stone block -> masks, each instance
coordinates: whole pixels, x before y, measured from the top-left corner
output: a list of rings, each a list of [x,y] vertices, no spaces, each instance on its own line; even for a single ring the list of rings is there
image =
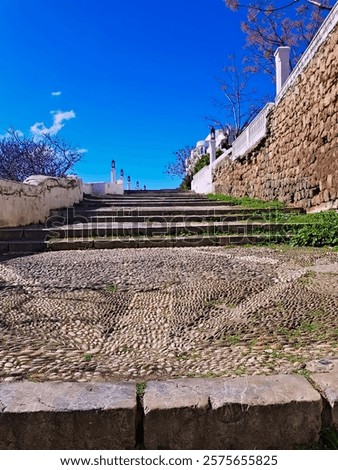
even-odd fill
[[[330,418],[329,419],[329,424],[334,426],[338,431],[338,359],[330,359],[326,362],[328,362],[330,366],[332,363],[332,368],[328,367],[329,372],[321,373],[316,373],[311,376],[312,381],[317,390],[319,390],[327,401],[329,405]]]
[[[111,239],[107,238],[99,239],[94,239],[94,247],[98,249],[105,249],[126,248],[137,248],[138,246],[138,239],[136,238],[124,238],[123,237],[119,238]]]
[[[41,242],[35,241],[27,241],[21,240],[19,241],[9,241],[8,244],[8,248],[10,253],[32,253],[41,252],[45,249],[46,245],[42,240]]]
[[[172,238],[149,237],[145,239],[140,239],[138,242],[138,248],[160,247],[173,247],[174,243]]]
[[[136,398],[135,384],[129,383],[104,383],[100,384],[88,383],[36,383],[24,382],[13,384],[0,384],[0,449],[100,449],[130,449],[135,447]]]
[[[9,248],[8,243],[9,242],[0,241],[0,255],[7,253],[8,253]]]
[[[70,239],[60,240],[52,240],[48,242],[48,246],[51,250],[55,251],[66,250],[83,250],[93,248],[94,244],[94,240],[86,240],[74,239],[68,238]]]
[[[0,240],[19,240],[22,238],[23,234],[23,230],[21,229],[13,229],[7,228],[9,229],[4,229],[0,230]]]
[[[144,420],[144,431],[145,445],[147,449],[291,449],[296,446],[309,444],[317,440],[321,427],[322,398],[302,376],[289,376],[260,376],[230,379],[187,379],[148,383],[144,398],[145,415]]]

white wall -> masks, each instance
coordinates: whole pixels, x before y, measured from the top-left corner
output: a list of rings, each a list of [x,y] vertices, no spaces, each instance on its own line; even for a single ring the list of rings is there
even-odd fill
[[[122,195],[124,194],[124,185],[123,181],[119,180],[115,183],[108,183],[104,182],[92,183],[87,183],[83,185],[83,189],[85,194],[102,196],[107,195],[111,195],[115,194]]]
[[[223,154],[214,161],[211,165],[211,170],[210,165],[203,168],[196,174],[194,176],[191,184],[191,188],[194,192],[202,194],[206,194],[213,193],[213,187],[211,173],[212,168],[212,172],[216,166],[223,160],[231,155],[232,148],[225,150]]]
[[[197,193],[204,194],[208,194],[212,192],[212,186],[211,175],[210,166],[205,166],[205,167],[201,169],[198,173],[194,175],[191,186],[191,189]]]
[[[0,227],[13,227],[39,223],[44,223],[49,216],[51,209],[70,207],[79,202],[83,199],[83,188],[82,181],[76,177],[58,178],[54,178],[43,176],[31,176],[23,183],[7,180],[0,180]]]

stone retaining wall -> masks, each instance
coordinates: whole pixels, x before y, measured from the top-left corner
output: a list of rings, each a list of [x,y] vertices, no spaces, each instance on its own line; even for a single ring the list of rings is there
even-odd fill
[[[82,181],[74,177],[60,178],[54,178],[43,176],[32,176],[23,183],[6,180],[0,180],[0,227],[14,227],[45,222],[49,216],[51,210],[53,209],[70,207],[79,202],[83,199],[83,194]]]
[[[310,445],[318,440],[321,429],[331,426],[338,428],[338,359],[330,372],[313,374],[311,384],[300,375],[259,376],[230,379],[180,379],[148,383],[142,403],[137,397],[135,383],[37,383],[25,382],[0,384],[0,449],[133,449],[137,448],[156,449],[291,449],[297,446]]]
[[[214,169],[213,179],[215,192],[238,196],[247,196],[260,198],[266,200],[276,199],[309,210],[316,210],[338,208],[338,108],[337,104],[338,84],[338,29],[337,24],[304,69],[286,91],[268,116],[268,135],[255,148],[236,160],[226,159]]]

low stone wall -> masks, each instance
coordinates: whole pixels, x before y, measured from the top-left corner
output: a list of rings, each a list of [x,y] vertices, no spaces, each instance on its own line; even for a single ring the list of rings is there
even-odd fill
[[[338,146],[337,142],[338,124],[337,90],[338,76],[337,68],[338,52],[338,29],[337,24],[310,61],[279,99],[275,107],[268,116],[268,135],[256,147],[234,161],[228,158],[215,167],[213,177],[214,191],[239,197],[244,196],[256,197],[266,200],[276,199],[309,210],[316,210],[338,208]]]
[[[6,180],[0,180],[0,227],[14,227],[45,222],[49,216],[51,210],[53,209],[70,207],[79,202],[83,199],[83,194],[82,181],[74,177],[60,178],[54,178],[42,176],[32,176],[22,183]]]
[[[338,361],[327,361],[330,372],[313,374],[310,383],[300,375],[256,376],[231,379],[180,379],[148,383],[142,403],[137,397],[135,383],[34,383],[28,382],[0,384],[0,449],[132,449],[139,448],[154,449],[180,449],[184,450],[203,449],[291,449],[297,446],[310,445],[317,441],[321,430],[333,426],[338,430]]]

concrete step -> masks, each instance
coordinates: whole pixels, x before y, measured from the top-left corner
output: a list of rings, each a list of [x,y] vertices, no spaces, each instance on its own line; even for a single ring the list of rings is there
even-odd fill
[[[201,195],[189,190],[171,189],[163,189],[161,190],[126,190],[124,191],[124,195],[134,195],[138,197],[142,197],[142,195],[161,195],[165,194],[172,195],[178,195],[176,194],[182,195],[186,194],[187,195],[192,195],[201,196]]]
[[[176,223],[180,222],[184,223],[197,222],[218,221],[222,222],[239,221],[250,219],[251,221],[256,220],[262,220],[262,217],[258,215],[236,214],[220,215],[194,215],[196,214],[188,215],[153,215],[149,216],[137,215],[130,215],[112,216],[100,215],[98,216],[94,215],[87,218],[85,215],[76,215],[68,214],[68,219],[66,214],[65,214],[63,223],[67,224],[80,223],[123,223],[121,222],[130,223],[151,223],[155,222],[166,223]]]
[[[24,239],[29,240],[44,240],[52,237],[65,238],[76,238],[122,236],[137,236],[178,235],[182,233],[195,234],[242,233],[248,234],[258,232],[273,232],[280,231],[287,228],[284,224],[259,222],[217,222],[188,222],[168,223],[152,222],[147,224],[141,223],[110,223],[94,224],[96,223],[65,225],[48,229],[44,228],[40,232],[35,229],[32,230],[28,228],[24,231]],[[295,228],[305,224],[293,224]]]
[[[269,209],[249,209],[237,206],[233,207],[225,206],[213,207],[166,207],[158,208],[154,207],[132,208],[120,207],[122,208],[112,208],[108,207],[92,209],[84,208],[78,206],[68,209],[52,211],[48,223],[49,225],[79,222],[86,223],[93,221],[104,222],[147,222],[145,221],[175,222],[208,221],[206,220],[221,221],[259,220],[264,216],[269,214],[273,215],[276,211]],[[283,211],[285,213],[300,213],[299,209],[294,209],[290,208]]]
[[[111,199],[112,200],[134,199],[135,200],[147,200],[176,199],[188,199],[205,200],[209,200],[207,196],[193,193],[185,194],[177,193],[173,194],[161,193],[153,194],[145,192],[140,193],[142,194],[128,194],[118,195],[120,194],[110,195],[99,196],[91,195],[84,195],[84,199],[89,200]]]
[[[291,224],[271,223],[256,221],[218,221],[200,222],[196,221],[182,222],[168,222],[132,223],[128,222],[112,223],[80,223],[68,225],[45,227],[27,227],[20,229],[4,229],[0,230],[0,241],[3,245],[3,250],[9,251],[5,245],[12,242],[17,244],[22,243],[22,248],[31,243],[35,246],[43,247],[43,242],[53,239],[61,240],[64,239],[79,239],[97,237],[145,237],[191,235],[196,234],[203,236],[207,236],[221,234],[271,234],[277,232],[283,232],[287,233],[291,227],[296,228],[304,226],[306,224]]]
[[[178,201],[148,201],[117,201],[102,200],[98,201],[83,201],[78,205],[83,208],[100,207],[183,207],[187,206],[194,207],[198,207],[221,206],[225,204],[220,201],[195,201],[191,200],[187,201],[182,200]]]
[[[24,240],[21,240],[0,241],[0,255],[17,253],[36,253],[44,251],[48,248],[48,243],[44,241],[31,241],[22,239]]]
[[[132,248],[178,247],[209,246],[243,245],[244,244],[256,244],[266,242],[277,242],[281,240],[281,236],[273,235],[268,236],[260,235],[223,235],[203,236],[194,235],[190,236],[156,237],[137,237],[111,238],[96,238],[53,240],[47,242],[48,248],[53,251],[70,250],[101,249]]]
[[[235,215],[245,215],[249,216],[269,213],[273,214],[277,211],[274,209],[257,209],[247,208],[240,206],[226,206],[228,205],[194,207],[195,206],[173,207],[158,207],[154,206],[134,208],[124,207],[106,207],[90,208],[77,205],[75,207],[62,210],[55,210],[51,211],[51,216],[59,216],[68,219],[83,217],[88,220],[92,217],[137,217],[172,216],[198,216],[209,217]],[[286,208],[277,212],[290,213],[302,213],[302,209],[292,208]]]
[[[34,225],[26,227],[0,229],[0,253],[31,253],[44,250],[51,247],[55,249],[81,249],[105,247],[132,246],[192,246],[196,245],[254,243],[267,237],[277,237],[276,232],[289,230],[285,224],[264,222],[261,216],[275,213],[276,209],[257,209],[225,204],[221,201],[210,201],[205,197],[188,192],[167,191],[131,191],[123,196],[110,196],[100,197],[86,196],[83,202],[69,209],[52,211],[46,225]],[[292,213],[302,213],[302,209],[286,208],[277,212]],[[305,224],[293,224],[298,227]]]
[[[150,200],[139,201],[135,200],[127,200],[116,200],[108,201],[110,200],[92,201],[83,201],[78,205],[88,207],[114,206],[125,207],[143,207],[148,206],[152,207],[163,206],[184,206],[188,205],[195,206],[199,206],[220,205],[217,203],[212,205],[212,201],[188,200],[166,200],[162,199],[158,201]]]

